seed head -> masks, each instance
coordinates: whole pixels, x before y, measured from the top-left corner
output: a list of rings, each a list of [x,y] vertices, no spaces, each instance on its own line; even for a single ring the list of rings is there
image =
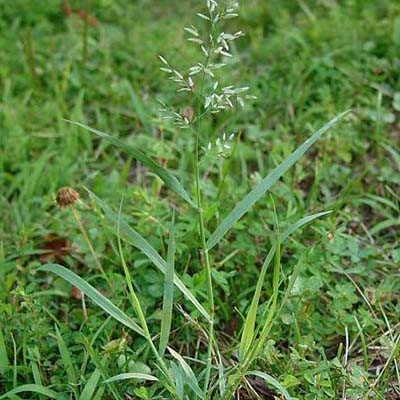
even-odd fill
[[[56,200],[57,200],[57,204],[62,208],[71,206],[73,205],[79,200],[80,196],[78,192],[73,189],[69,187],[62,187],[58,192]]]
[[[182,112],[183,117],[189,121],[190,122],[192,122],[195,116],[195,112],[193,108],[189,106],[184,107],[184,108]]]

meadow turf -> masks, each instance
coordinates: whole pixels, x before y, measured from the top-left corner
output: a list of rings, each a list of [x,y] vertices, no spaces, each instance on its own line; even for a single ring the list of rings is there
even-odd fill
[[[164,313],[165,277],[126,236],[118,243],[115,224],[86,190],[94,193],[127,222],[167,261],[171,230],[176,238],[174,271],[205,308],[209,301],[207,273],[201,251],[197,214],[150,169],[128,153],[65,119],[76,121],[101,130],[146,153],[177,177],[193,198],[197,187],[193,178],[194,137],[163,119],[158,100],[182,110],[191,107],[160,71],[160,53],[182,69],[190,66],[198,51],[187,43],[184,27],[196,22],[205,2],[165,0],[95,0],[62,2],[58,0],[0,1],[0,399],[144,399],[169,398],[163,386],[140,379],[103,383],[109,378],[122,373],[160,375],[149,341],[115,320],[63,278],[38,268],[45,263],[57,263],[79,275],[130,317],[141,322],[130,289],[135,291],[156,346]],[[280,293],[271,329],[252,368],[276,379],[275,383],[262,376],[243,377],[236,399],[275,399],[287,392],[293,399],[400,399],[400,3],[395,0],[300,0],[294,1],[242,0],[239,18],[228,23],[229,31],[242,30],[247,34],[234,43],[226,81],[249,87],[255,99],[234,111],[217,114],[201,126],[201,145],[215,140],[215,132],[237,133],[233,155],[224,161],[207,160],[200,163],[206,235],[208,239],[231,209],[273,169],[285,160],[301,143],[342,111],[353,110],[330,130],[255,205],[210,252],[216,316],[215,335],[224,368],[229,371],[240,365],[239,349],[243,328],[265,257],[274,243],[277,229],[282,232],[301,217],[324,211],[333,211],[292,234],[282,245],[280,263]],[[169,346],[184,357],[203,387],[208,339],[207,324],[197,308],[175,289]],[[266,275],[256,319],[260,327],[267,318],[274,286],[271,268]],[[66,185],[80,192],[81,199],[73,208],[57,206],[57,192]],[[218,370],[211,368],[209,396],[218,400]],[[186,398],[201,398],[188,383]],[[131,275],[133,288],[125,275],[121,254]],[[175,226],[171,229],[172,208],[175,212]]]

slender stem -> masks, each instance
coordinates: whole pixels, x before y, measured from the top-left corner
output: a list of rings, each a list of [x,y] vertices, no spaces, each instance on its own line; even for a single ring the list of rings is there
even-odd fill
[[[132,302],[135,308],[138,319],[144,332],[145,337],[149,345],[159,364],[160,369],[167,379],[173,388],[174,386],[173,380],[171,377],[168,368],[163,359],[159,353],[154,343],[150,332],[148,328],[147,322],[144,314],[139,300],[134,289],[131,276],[124,257],[122,247],[120,236],[118,234],[118,247],[121,259],[122,264],[128,287],[131,296]],[[118,233],[119,231],[119,221],[118,219]]]
[[[214,326],[215,308],[213,288],[211,266],[208,249],[206,243],[204,221],[204,211],[202,205],[200,179],[199,156],[199,132],[197,132],[196,137],[195,162],[196,190],[196,199],[198,208],[198,212],[200,231],[201,241],[207,277],[207,290],[208,294],[210,318],[209,337],[207,356],[207,364],[204,388],[205,392],[207,389],[209,384],[211,369],[212,352],[214,337]]]
[[[274,317],[276,313],[279,290],[280,262],[281,253],[279,236],[277,241],[273,275],[273,287],[272,302],[268,314],[267,319],[256,343],[246,356],[244,362],[239,368],[234,381],[222,399],[230,400],[234,395],[243,377],[260,352],[265,343],[265,341],[273,325]]]
[[[204,392],[207,392],[210,380],[212,361],[212,353],[214,341],[214,330],[215,308],[212,277],[211,266],[208,249],[206,243],[204,217],[204,211],[202,203],[200,173],[200,163],[199,159],[201,126],[202,118],[206,113],[201,112],[203,93],[206,75],[203,69],[203,71],[200,88],[200,94],[198,98],[197,123],[197,128],[195,131],[196,142],[195,140],[195,166],[196,201],[198,212],[198,219],[200,230],[200,236],[206,271],[208,299],[210,316],[209,339],[207,353],[207,364],[204,383]],[[211,39],[208,44],[208,55],[205,63],[204,70],[209,65],[212,44]],[[213,25],[209,28],[213,29]]]
[[[114,295],[116,295],[115,288],[113,284],[108,277],[101,264],[92,245],[90,240],[84,227],[78,212],[72,205],[71,208],[75,219],[78,224],[87,244],[96,264],[101,272],[104,276]]]

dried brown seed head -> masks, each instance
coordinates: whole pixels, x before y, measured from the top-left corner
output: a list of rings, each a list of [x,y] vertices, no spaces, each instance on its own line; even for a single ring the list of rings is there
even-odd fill
[[[191,123],[191,121],[192,123],[195,115],[195,112],[193,108],[189,106],[187,106],[183,108],[182,115],[185,119]]]
[[[79,200],[80,196],[78,192],[73,189],[69,187],[64,187],[59,190],[59,191],[57,195],[57,204],[62,208],[67,207],[73,205]]]

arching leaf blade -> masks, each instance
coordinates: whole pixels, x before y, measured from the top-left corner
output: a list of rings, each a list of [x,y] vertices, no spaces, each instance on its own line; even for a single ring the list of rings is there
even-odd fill
[[[108,299],[92,286],[73,272],[62,266],[57,264],[47,264],[40,267],[38,271],[45,271],[54,273],[79,289],[93,301],[108,314],[121,323],[134,331],[140,335],[145,336],[141,327]]]
[[[101,208],[104,213],[104,215],[113,228],[113,233],[117,235],[116,223],[119,218],[121,237],[129,243],[138,249],[149,258],[149,259],[164,275],[166,272],[166,262],[157,252],[145,238],[144,238],[125,221],[123,217],[117,214],[100,198],[88,190],[87,191],[96,204]],[[205,318],[209,323],[211,320],[210,315],[185,285],[174,271],[174,284],[181,292]]]
[[[285,172],[291,168],[320,137],[346,115],[350,112],[350,110],[340,114],[325,125],[310,137],[301,145],[284,161],[268,175],[249,193],[241,200],[225,218],[210,237],[207,243],[207,248],[210,250],[216,245],[241,217],[246,214],[259,199],[264,196],[267,191],[283,176]]]
[[[152,170],[154,173],[162,179],[168,188],[174,191],[193,207],[197,207],[178,179],[158,163],[141,151],[106,133],[81,123],[69,120],[65,120],[65,121],[78,126],[91,132],[104,139],[105,139],[118,148],[129,154]]]

